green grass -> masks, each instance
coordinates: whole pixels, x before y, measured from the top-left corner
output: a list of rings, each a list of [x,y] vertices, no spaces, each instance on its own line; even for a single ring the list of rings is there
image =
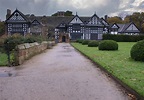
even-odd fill
[[[144,96],[144,62],[139,62],[135,61],[130,58],[130,51],[131,47],[136,43],[133,42],[120,42],[119,45],[119,50],[117,51],[99,51],[97,47],[89,47],[86,45],[82,45],[78,43],[72,43],[73,46],[82,52],[89,57],[94,61],[101,65],[102,66],[116,77],[118,78],[132,88],[136,91],[141,95]]]
[[[6,66],[7,64],[7,55],[5,53],[1,53],[0,51],[0,66]]]

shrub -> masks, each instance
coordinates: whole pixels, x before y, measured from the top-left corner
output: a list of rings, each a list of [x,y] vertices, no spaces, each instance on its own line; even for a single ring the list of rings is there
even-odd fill
[[[98,47],[99,43],[98,41],[94,40],[92,42],[91,40],[88,44],[88,47]]]
[[[24,39],[24,43],[32,43],[37,41],[36,38],[30,37]]]
[[[4,44],[4,48],[7,52],[7,50],[12,51],[14,49],[15,49],[16,46],[20,44],[24,43],[24,42],[23,38],[10,37],[6,39],[5,38]]]
[[[130,54],[132,59],[134,59],[136,61],[144,61],[144,40],[142,40],[138,42],[134,45],[133,46],[131,49]]]
[[[98,47],[100,51],[101,50],[118,50],[118,45],[116,41],[110,40],[104,40],[100,42]]]
[[[0,38],[0,52],[4,53],[5,52],[4,49],[4,42],[7,37],[8,36],[3,36],[1,37]]]
[[[84,41],[83,39],[79,39],[78,42],[81,43]]]
[[[90,40],[83,40],[82,45],[88,45],[89,41]]]
[[[80,39],[77,39],[76,42],[79,43]]]
[[[16,46],[23,43],[30,43],[37,42],[41,43],[43,40],[44,39],[40,36],[34,36],[28,35],[25,37],[24,37],[18,33],[13,34],[11,37],[6,38],[4,42],[4,49],[6,50],[13,51],[11,50],[15,49]]]

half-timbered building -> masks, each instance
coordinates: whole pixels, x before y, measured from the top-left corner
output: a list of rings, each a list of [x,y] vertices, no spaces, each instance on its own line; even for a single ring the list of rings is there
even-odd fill
[[[121,34],[132,35],[136,35],[140,33],[140,32],[136,25],[132,22],[125,24],[119,24],[113,23],[115,24],[111,25],[110,29],[110,33],[113,34]]]
[[[9,36],[10,35],[11,35],[15,33],[19,33],[23,35],[25,35],[25,34],[30,32],[30,22],[28,18],[22,13],[18,10],[17,9],[9,16],[8,20],[7,18],[5,22],[6,24],[6,29],[8,30],[6,30]]]
[[[43,24],[37,20],[35,19],[31,22],[30,29],[30,33],[33,35],[42,35]]]
[[[47,35],[51,36],[55,36],[55,40],[58,42],[69,42],[70,38],[72,40],[81,39],[96,40],[100,40],[102,39],[102,35],[106,33],[117,34],[137,34],[140,32],[139,30],[134,23],[122,24],[117,24],[115,23],[111,25],[109,25],[105,19],[101,18],[99,18],[97,14],[94,14],[94,15],[90,17],[86,17],[78,16],[77,14],[74,16],[35,16],[34,14],[30,15],[31,14],[25,15],[23,13],[16,9],[12,14],[8,14],[12,11],[8,10],[7,13],[7,18],[5,22],[6,24],[6,31],[8,35],[11,35],[15,33],[19,33],[25,36],[27,33],[31,33],[33,35],[42,35],[46,36]]]
[[[80,17],[76,14],[70,21],[67,25],[65,23],[65,33],[68,33],[70,37],[71,40],[82,39],[94,40],[98,40],[102,39],[102,34],[107,31],[108,33],[108,28],[109,26],[107,22],[103,19],[99,18],[95,13],[92,17]],[[59,25],[57,28],[57,32],[56,32],[57,34],[59,30],[59,32],[61,31],[61,27]]]

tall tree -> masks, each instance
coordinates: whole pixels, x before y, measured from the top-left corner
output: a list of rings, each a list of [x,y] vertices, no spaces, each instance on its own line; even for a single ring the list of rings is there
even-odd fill
[[[73,13],[74,12],[70,11],[66,11],[64,15],[67,16],[73,16],[72,12]]]
[[[142,32],[144,32],[144,28],[143,23],[144,25],[144,12],[139,13],[141,12],[134,12],[132,15],[126,16],[125,21],[128,20],[130,21],[128,22],[134,22],[140,30]]]
[[[64,16],[74,16],[72,11],[66,10],[68,11],[64,12]],[[58,16],[58,12],[53,14],[51,15],[53,16]]]
[[[116,16],[113,17],[109,17],[107,20],[107,22],[112,24],[115,23],[120,23],[118,24],[123,23],[122,19],[120,17]]]
[[[0,20],[0,36],[2,36],[5,32],[5,27],[4,22],[1,22]]]

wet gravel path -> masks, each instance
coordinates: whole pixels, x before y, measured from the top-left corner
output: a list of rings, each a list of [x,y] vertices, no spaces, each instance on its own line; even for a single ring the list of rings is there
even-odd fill
[[[8,77],[0,77],[0,100],[129,100],[126,94],[109,78],[94,65],[89,60],[84,57],[68,44],[66,43],[61,43],[56,46],[52,49],[48,50],[41,54],[34,57],[30,60],[26,61],[23,65],[19,66],[21,68],[15,71],[17,72],[16,76]]]

